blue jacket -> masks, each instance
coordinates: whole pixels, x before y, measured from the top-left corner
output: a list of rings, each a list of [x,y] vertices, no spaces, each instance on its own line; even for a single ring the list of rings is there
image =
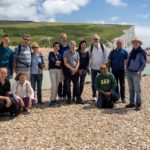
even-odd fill
[[[130,58],[133,50],[129,53],[129,58],[127,68],[128,71],[135,72],[142,72],[144,69],[146,65],[147,60],[145,51],[140,47],[138,49],[139,52],[136,54],[135,58]],[[134,51],[136,51],[135,49]]]

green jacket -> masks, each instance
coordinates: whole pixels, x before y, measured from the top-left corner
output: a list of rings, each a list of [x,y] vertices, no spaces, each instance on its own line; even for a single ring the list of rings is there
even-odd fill
[[[96,90],[100,91],[98,90],[100,89],[104,91],[105,92],[109,92],[112,88],[114,91],[117,85],[116,79],[115,78],[113,74],[109,72],[108,71],[105,75],[101,74],[99,74],[96,78]]]

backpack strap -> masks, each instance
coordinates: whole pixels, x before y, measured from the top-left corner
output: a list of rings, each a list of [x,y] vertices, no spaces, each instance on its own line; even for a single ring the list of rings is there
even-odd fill
[[[100,43],[101,48],[104,54],[104,45]],[[91,54],[93,50],[93,46],[95,45],[92,44],[90,50],[90,52]]]
[[[17,64],[18,62],[28,67],[31,67],[31,63],[30,65],[26,64],[20,60],[19,61],[19,56],[21,52],[21,45],[22,44],[18,45],[18,51],[16,61]],[[31,58],[32,56],[31,46],[30,48]]]

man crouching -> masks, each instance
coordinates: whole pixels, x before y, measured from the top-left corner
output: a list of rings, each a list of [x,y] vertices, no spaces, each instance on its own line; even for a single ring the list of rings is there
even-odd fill
[[[108,73],[108,69],[107,66],[104,64],[100,66],[100,73],[96,78],[96,90],[98,91],[98,95],[97,106],[99,108],[113,108],[114,104],[118,99],[119,101],[119,96],[115,91],[115,87],[116,89],[117,84],[116,80],[113,74],[109,72]]]
[[[2,115],[4,113],[8,113],[12,116],[16,116],[19,115],[20,111],[19,107],[17,103],[13,98],[13,96],[10,91],[10,87],[11,87],[9,80],[6,79],[7,75],[7,71],[8,72],[6,68],[0,68],[0,114]]]

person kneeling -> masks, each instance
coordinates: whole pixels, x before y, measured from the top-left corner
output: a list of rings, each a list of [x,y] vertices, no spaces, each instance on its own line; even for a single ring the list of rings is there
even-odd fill
[[[32,106],[32,105],[37,103],[37,101],[34,97],[34,92],[29,81],[27,79],[27,74],[25,73],[19,73],[16,78],[16,79],[13,83],[11,89],[12,87],[12,92],[14,97],[18,102],[23,109],[23,111],[28,111],[28,108],[29,110]]]
[[[115,91],[115,87],[116,89],[117,84],[116,80],[113,74],[109,72],[108,71],[107,67],[105,64],[100,66],[100,73],[96,78],[96,90],[98,91],[98,95],[97,106],[99,108],[113,108],[114,104],[118,99],[119,101],[119,96]]]

